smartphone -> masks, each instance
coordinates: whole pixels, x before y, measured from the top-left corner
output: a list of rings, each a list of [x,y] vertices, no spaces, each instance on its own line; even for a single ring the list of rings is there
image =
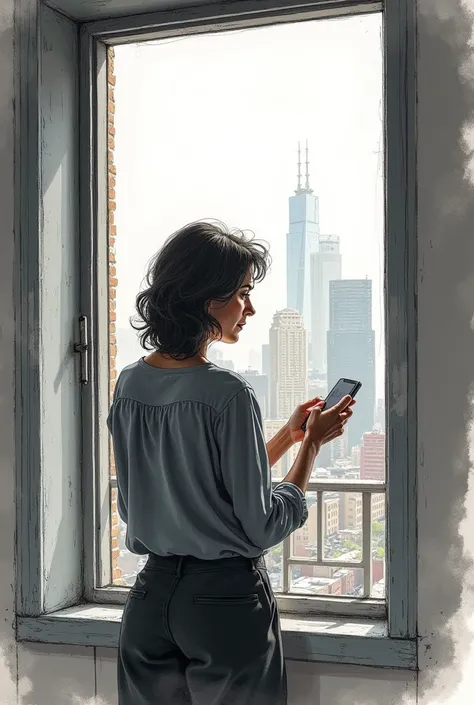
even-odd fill
[[[337,404],[345,395],[350,395],[353,399],[362,386],[361,382],[354,380],[345,378],[341,378],[334,386],[327,396],[322,410],[326,410]],[[307,421],[305,421],[301,428],[305,432]]]

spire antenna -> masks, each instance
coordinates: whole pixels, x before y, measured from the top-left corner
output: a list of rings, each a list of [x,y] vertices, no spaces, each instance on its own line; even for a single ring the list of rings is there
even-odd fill
[[[310,191],[310,185],[309,176],[310,178],[309,169],[309,152],[308,141],[306,138],[306,184],[305,186],[306,190]]]
[[[298,175],[297,192],[301,191],[301,145],[299,141],[298,143]]]

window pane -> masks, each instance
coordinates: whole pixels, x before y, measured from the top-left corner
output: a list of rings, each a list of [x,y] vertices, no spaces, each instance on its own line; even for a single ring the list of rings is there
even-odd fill
[[[376,598],[384,599],[386,595],[386,586],[385,582],[386,566],[385,551],[386,553],[386,526],[385,495],[375,494],[372,497],[372,582],[371,597]]]
[[[357,592],[363,584],[363,571],[360,569],[352,569],[333,567],[314,566],[306,564],[301,565],[292,565],[291,569],[290,592],[296,594],[311,596],[341,596],[350,597],[357,596]]]
[[[289,544],[290,548],[290,558],[302,557],[307,558],[315,558],[317,554],[318,535],[317,522],[317,495],[313,492],[308,492],[306,496],[308,511],[308,519],[303,526],[291,535]]]
[[[218,344],[209,349],[209,358],[222,367],[238,371],[254,388],[260,405],[267,441],[275,435],[301,401],[326,395],[340,377],[362,381],[353,415],[342,438],[323,446],[310,480],[385,481],[385,438],[383,294],[384,228],[383,138],[381,14],[333,19],[116,47],[109,73],[109,143],[110,347],[111,391],[119,370],[143,354],[129,322],[148,262],[170,234],[189,221],[216,217],[232,227],[248,229],[270,244],[273,266],[265,281],[256,287],[252,297],[257,313],[249,322],[237,346]],[[323,499],[323,558],[359,561],[362,554],[362,495],[355,487],[352,492],[326,493]],[[284,546],[274,548],[266,557],[274,590],[283,590],[283,556],[313,557],[317,551],[316,493],[308,493],[309,522]],[[384,597],[385,495],[372,504],[373,596]],[[121,525],[112,503],[112,559],[114,582],[131,584],[139,559],[128,555],[123,545]],[[274,480],[283,480],[296,458],[297,444],[271,469]],[[358,594],[361,569],[343,569],[353,577],[340,579],[340,594]],[[289,590],[297,590],[298,572],[308,565],[292,566]]]
[[[332,566],[318,565],[318,505],[316,492],[307,492],[308,519],[304,526],[294,532],[289,541],[289,556],[292,562],[290,569],[289,593],[302,594],[323,594],[362,597],[364,593],[364,569],[356,565],[363,560],[363,504],[362,493],[346,492],[323,492],[321,526],[323,537],[321,562],[334,562]],[[385,493],[373,494],[371,519],[372,535],[372,573],[371,596],[383,599],[385,595]],[[283,593],[283,580],[278,580],[275,574],[275,591]],[[298,558],[305,560],[298,562]],[[347,565],[353,563],[354,567]]]

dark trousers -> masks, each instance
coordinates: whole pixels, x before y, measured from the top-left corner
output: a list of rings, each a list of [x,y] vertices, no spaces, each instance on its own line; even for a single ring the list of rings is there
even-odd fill
[[[257,559],[233,558],[205,561],[189,557],[166,557],[150,556],[129,595],[124,611],[120,634],[118,664],[118,681],[119,705],[287,705],[286,676],[277,606],[263,557]]]

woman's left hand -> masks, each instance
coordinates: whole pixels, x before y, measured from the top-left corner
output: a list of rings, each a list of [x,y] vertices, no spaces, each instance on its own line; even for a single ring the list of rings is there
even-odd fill
[[[313,407],[320,403],[324,403],[324,400],[318,397],[315,398],[303,403],[298,406],[291,416],[287,424],[292,443],[297,443],[303,440],[305,434],[301,427],[308,418]]]

